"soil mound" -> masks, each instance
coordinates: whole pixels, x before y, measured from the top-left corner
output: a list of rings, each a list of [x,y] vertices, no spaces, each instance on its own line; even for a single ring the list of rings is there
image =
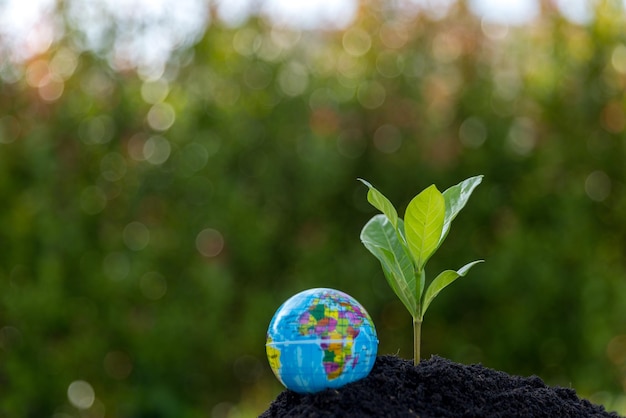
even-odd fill
[[[514,376],[478,365],[462,365],[437,356],[424,360],[417,366],[410,361],[393,356],[379,356],[369,376],[338,389],[327,389],[319,393],[302,395],[289,390],[283,391],[263,414],[260,418],[281,417],[410,417],[431,418],[462,417],[582,417],[620,417],[577,396],[575,390],[559,387],[548,387],[538,376],[524,377]]]

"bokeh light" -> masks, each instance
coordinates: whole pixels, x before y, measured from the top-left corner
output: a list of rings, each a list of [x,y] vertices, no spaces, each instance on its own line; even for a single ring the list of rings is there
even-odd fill
[[[148,228],[141,222],[133,221],[128,224],[124,227],[123,234],[123,238],[124,242],[129,249],[134,251],[138,251],[144,249],[149,244],[150,240],[150,232]]]
[[[78,380],[71,383],[68,387],[67,392],[67,396],[71,404],[77,408],[83,410],[88,409],[94,404],[95,398],[95,393],[92,387],[88,382],[82,380]]]
[[[206,228],[199,232],[196,238],[196,247],[199,253],[206,257],[210,257],[209,258],[218,256],[222,251],[224,247],[224,239],[222,235],[218,230],[211,228]]]
[[[588,175],[585,181],[585,191],[590,199],[600,202],[605,200],[610,194],[611,190],[611,179],[604,171],[598,170],[593,172]]]
[[[171,151],[171,147],[170,143],[167,139],[159,135],[155,135],[148,138],[145,142],[143,146],[143,159],[154,165],[158,165],[162,164],[169,159]]]

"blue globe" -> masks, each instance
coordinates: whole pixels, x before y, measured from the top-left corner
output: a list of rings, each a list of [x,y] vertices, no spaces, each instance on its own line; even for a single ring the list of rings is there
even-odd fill
[[[337,290],[326,288],[316,288],[303,291],[293,296],[281,305],[272,319],[267,332],[266,351],[271,368],[278,379],[285,387],[299,393],[313,393],[329,388],[337,388],[365,377],[369,374],[375,362],[378,345],[378,341],[374,325],[369,315],[360,303],[347,294]]]

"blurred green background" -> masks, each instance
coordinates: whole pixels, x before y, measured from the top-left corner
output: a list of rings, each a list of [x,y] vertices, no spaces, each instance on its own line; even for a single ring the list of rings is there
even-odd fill
[[[282,389],[270,370],[264,353],[265,333],[273,313],[286,298],[308,287],[334,287],[351,294],[370,311],[380,336],[379,353],[412,357],[411,317],[386,284],[379,264],[358,241],[361,227],[375,214],[357,177],[366,178],[403,210],[418,191],[434,182],[442,190],[470,176],[484,173],[484,181],[453,225],[448,239],[428,265],[427,276],[475,259],[486,259],[432,304],[423,327],[423,357],[437,354],[465,364],[477,362],[509,373],[540,376],[549,384],[575,388],[580,395],[626,415],[626,15],[621,1],[596,1],[587,21],[571,21],[551,1],[542,1],[533,22],[520,25],[497,24],[476,15],[467,1],[449,1],[444,9],[407,2],[361,2],[351,23],[339,27],[295,28],[271,20],[262,13],[228,19],[218,3],[194,9],[182,1],[162,18],[92,3],[55,1],[24,40],[0,34],[0,417],[247,417],[261,414]],[[200,19],[181,21],[174,12],[184,5]],[[180,36],[170,23],[190,29]]]

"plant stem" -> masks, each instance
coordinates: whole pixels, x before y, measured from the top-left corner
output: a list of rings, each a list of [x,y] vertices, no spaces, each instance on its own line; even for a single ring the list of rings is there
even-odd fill
[[[421,333],[421,328],[422,320],[415,317],[413,319],[414,342],[414,365],[418,365],[420,361],[420,355]]]

